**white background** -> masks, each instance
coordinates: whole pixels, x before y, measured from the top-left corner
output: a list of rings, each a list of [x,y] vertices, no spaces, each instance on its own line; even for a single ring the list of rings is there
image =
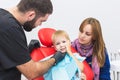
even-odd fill
[[[100,21],[102,28],[104,40],[106,44],[106,46],[109,52],[115,52],[119,49],[120,49],[120,15],[120,1],[118,0],[52,0],[53,5],[54,9],[53,14],[49,17],[48,21],[42,24],[42,26],[40,26],[35,29],[31,32],[26,32],[26,34],[28,42],[29,43],[31,39],[38,39],[37,33],[40,28],[47,27],[51,27],[57,29],[62,29],[66,31],[67,31],[70,36],[72,42],[78,35],[78,29],[80,24],[84,19],[88,17],[92,17],[96,18]],[[16,5],[20,0],[0,0],[0,8],[6,8],[11,7]]]

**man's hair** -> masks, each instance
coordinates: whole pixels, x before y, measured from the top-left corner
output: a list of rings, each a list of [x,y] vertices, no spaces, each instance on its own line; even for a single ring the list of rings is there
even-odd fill
[[[33,10],[35,11],[36,15],[45,16],[47,14],[51,14],[53,11],[53,6],[51,0],[21,0],[17,6],[19,10],[20,11],[24,13],[28,11]]]

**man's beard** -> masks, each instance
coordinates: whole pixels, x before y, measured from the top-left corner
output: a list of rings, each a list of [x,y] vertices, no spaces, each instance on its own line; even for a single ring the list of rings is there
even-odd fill
[[[25,31],[29,31],[27,32],[32,31],[33,27],[34,29],[34,24],[33,24],[29,21],[25,23],[24,23],[23,27]]]
[[[23,26],[24,30],[29,32],[30,30],[31,32],[34,27],[35,29],[35,23],[37,19],[36,17],[31,21],[29,21],[25,22]]]

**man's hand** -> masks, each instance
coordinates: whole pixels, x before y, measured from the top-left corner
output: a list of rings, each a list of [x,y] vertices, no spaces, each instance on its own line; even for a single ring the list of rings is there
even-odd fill
[[[28,46],[29,50],[30,54],[31,53],[33,49],[41,47],[40,46],[40,44],[38,40],[32,39],[34,40],[31,40]]]
[[[66,54],[67,53],[63,53],[59,51],[57,52],[51,57],[55,59],[55,64],[59,63],[63,58],[64,60],[64,58]]]

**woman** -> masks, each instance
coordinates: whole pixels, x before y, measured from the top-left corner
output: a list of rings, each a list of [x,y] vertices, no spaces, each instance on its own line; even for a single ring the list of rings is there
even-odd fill
[[[79,28],[79,37],[75,40],[72,42],[72,46],[78,51],[80,55],[86,57],[86,61],[88,62],[92,69],[94,73],[94,80],[110,80],[110,64],[108,55],[105,45],[102,34],[101,26],[99,21],[97,19],[90,17],[91,18],[86,18],[82,23]]]

